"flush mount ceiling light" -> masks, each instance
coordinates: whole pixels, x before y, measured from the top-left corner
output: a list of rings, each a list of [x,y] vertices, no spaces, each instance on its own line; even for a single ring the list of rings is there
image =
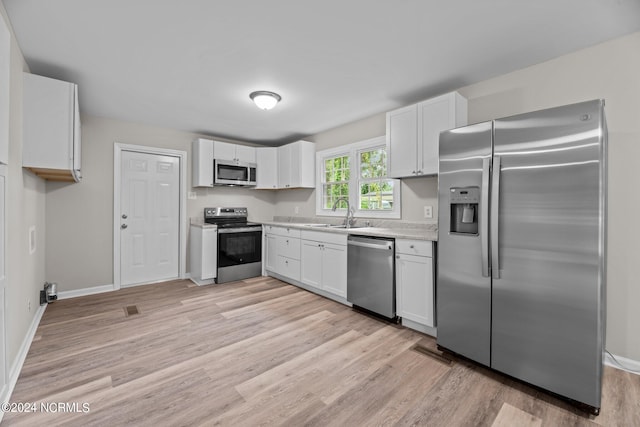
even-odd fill
[[[269,110],[275,107],[276,104],[281,100],[281,96],[273,92],[267,91],[256,91],[249,94],[250,97],[258,107],[264,110]]]

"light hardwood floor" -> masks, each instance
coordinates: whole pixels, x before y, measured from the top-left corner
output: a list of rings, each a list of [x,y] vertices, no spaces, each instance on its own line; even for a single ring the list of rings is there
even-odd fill
[[[601,416],[589,417],[561,400],[466,361],[456,360],[448,364],[413,349],[415,343],[435,350],[434,338],[363,315],[342,305],[271,278],[258,278],[226,284],[198,287],[186,280],[136,287],[110,293],[54,302],[45,312],[13,394],[11,402],[60,403],[79,404],[69,412],[6,413],[2,425],[56,426],[181,425],[213,425],[362,426],[385,425],[452,426],[549,426],[572,425],[640,426],[640,376],[605,367]],[[127,314],[126,306],[137,306],[139,314]]]

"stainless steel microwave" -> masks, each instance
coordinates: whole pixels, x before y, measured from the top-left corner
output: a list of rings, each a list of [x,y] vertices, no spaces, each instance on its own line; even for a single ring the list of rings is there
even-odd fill
[[[249,186],[256,186],[256,164],[254,163],[238,162],[230,160],[226,160],[214,159],[214,185],[226,185]]]

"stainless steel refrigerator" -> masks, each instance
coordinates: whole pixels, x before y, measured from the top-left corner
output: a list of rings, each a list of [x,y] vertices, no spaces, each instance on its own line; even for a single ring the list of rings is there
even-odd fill
[[[439,346],[511,376],[575,401],[597,415],[600,407],[605,327],[606,207],[606,173],[607,133],[603,100],[595,100],[481,123],[444,132],[440,135],[438,264],[437,273],[437,341]]]

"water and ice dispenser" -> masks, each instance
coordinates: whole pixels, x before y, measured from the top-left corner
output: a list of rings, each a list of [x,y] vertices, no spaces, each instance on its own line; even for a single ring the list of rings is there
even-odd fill
[[[478,235],[478,211],[480,196],[480,191],[479,187],[452,187],[450,190],[450,232],[458,234]]]

